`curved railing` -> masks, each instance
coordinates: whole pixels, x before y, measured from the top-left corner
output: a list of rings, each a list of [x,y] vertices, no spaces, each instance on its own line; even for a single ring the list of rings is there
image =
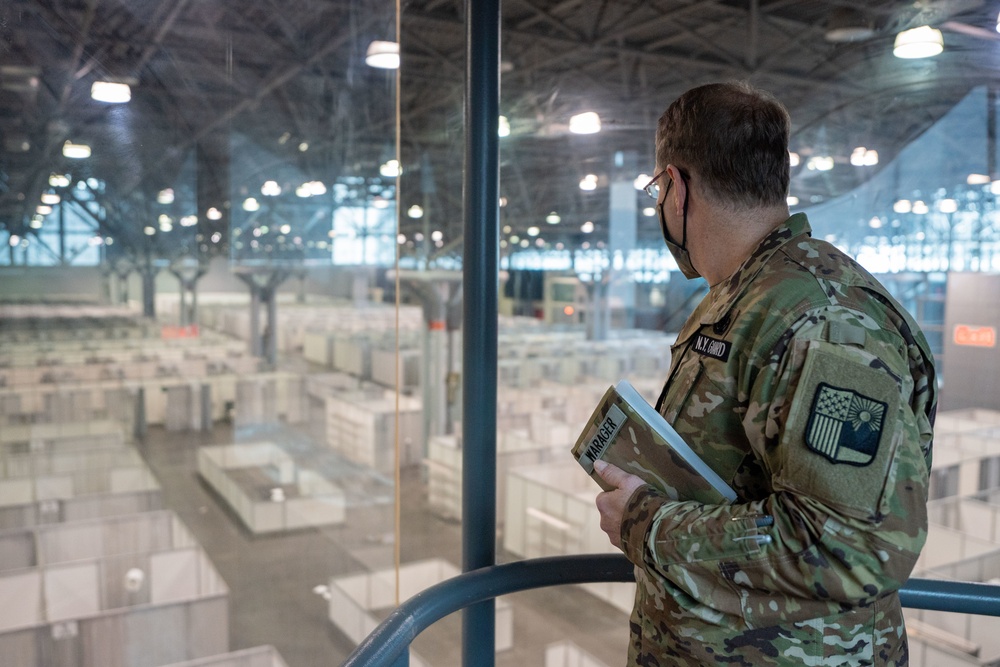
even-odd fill
[[[459,575],[427,589],[404,602],[387,617],[349,656],[343,667],[406,667],[409,663],[407,649],[417,635],[438,620],[460,609],[510,593],[547,586],[599,582],[633,582],[633,566],[624,556],[617,554],[565,556],[525,560],[483,568]],[[911,579],[899,593],[903,607],[981,615],[1000,616],[1000,586],[973,583],[922,579]]]

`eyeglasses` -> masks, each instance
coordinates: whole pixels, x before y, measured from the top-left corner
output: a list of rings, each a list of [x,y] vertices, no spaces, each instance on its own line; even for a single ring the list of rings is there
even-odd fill
[[[653,177],[642,189],[649,197],[655,200],[658,200],[660,191],[659,179],[668,173],[666,168]],[[678,167],[678,172],[683,180],[690,180],[689,174],[683,169]],[[671,179],[668,183],[668,190],[674,179]]]
[[[642,189],[649,197],[655,200],[659,199],[660,186],[659,185],[659,179],[668,172],[664,169],[653,177]]]

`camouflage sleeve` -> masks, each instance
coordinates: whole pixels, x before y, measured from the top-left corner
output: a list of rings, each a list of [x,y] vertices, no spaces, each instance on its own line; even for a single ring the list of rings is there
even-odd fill
[[[756,627],[829,615],[848,606],[869,605],[874,598],[899,589],[908,577],[926,538],[927,458],[921,444],[931,436],[925,415],[914,414],[914,381],[909,367],[907,346],[896,331],[839,307],[827,307],[798,321],[774,350],[749,365],[746,410],[740,421],[760,465],[769,478],[771,493],[757,501],[727,506],[706,506],[690,502],[671,502],[647,486],[632,496],[621,529],[623,549],[631,561],[665,581],[669,593],[686,607],[739,616]]]

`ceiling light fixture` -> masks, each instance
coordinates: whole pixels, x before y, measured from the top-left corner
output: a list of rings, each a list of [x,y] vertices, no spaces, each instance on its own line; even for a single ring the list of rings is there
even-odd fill
[[[157,203],[164,205],[171,204],[175,199],[175,194],[172,188],[167,188],[158,192],[157,197]]]
[[[244,201],[242,206],[245,211],[252,212],[259,210],[260,206],[259,202],[254,198],[250,197]]]
[[[423,210],[421,206],[417,205],[412,205],[407,211],[407,216],[413,219],[420,219],[423,215]]]
[[[587,174],[579,183],[579,188],[584,191],[592,191],[596,190],[598,183],[598,177],[594,174]]]
[[[44,204],[49,205],[53,205],[58,204],[61,200],[60,195],[53,193],[43,193],[40,200]]]
[[[896,201],[893,205],[893,210],[897,213],[909,213],[912,209],[912,204],[910,200],[905,199],[901,199]]]
[[[546,216],[545,221],[549,224],[557,224],[561,222],[561,217],[554,211]]]
[[[398,160],[394,159],[389,159],[384,164],[380,165],[379,172],[383,177],[392,178],[398,177],[401,172],[400,164]]]
[[[939,201],[937,205],[938,209],[943,213],[955,213],[958,209],[958,204],[956,200],[950,198],[946,198]]]
[[[898,33],[894,43],[893,55],[902,59],[917,59],[935,56],[943,52],[943,39],[941,31],[925,25]]]
[[[506,137],[510,135],[511,129],[509,119],[504,115],[499,116],[498,131],[498,137]]]
[[[794,167],[800,165],[800,155],[795,152],[789,151],[789,163],[790,167]]]
[[[989,176],[985,174],[978,174],[974,173],[967,176],[967,184],[972,185],[983,185],[991,183],[991,180]]]
[[[265,196],[276,196],[281,195],[282,189],[276,181],[272,180],[267,180],[261,187],[261,194]]]
[[[570,118],[569,127],[570,132],[576,134],[592,134],[599,133],[601,129],[601,123],[599,115],[595,112],[583,112],[575,115]]]
[[[850,157],[850,163],[855,166],[872,166],[878,164],[878,155],[877,151],[867,148],[863,146],[859,146],[854,149]]]
[[[107,103],[126,103],[130,101],[131,97],[131,92],[128,84],[115,82],[101,81],[96,81],[92,84],[91,91],[91,96],[94,100]]]
[[[49,178],[49,185],[53,187],[66,187],[70,185],[70,180],[68,176],[59,174],[52,173]]]
[[[36,207],[36,213],[43,216],[51,214],[53,210],[51,206],[43,204]]]
[[[210,207],[206,212],[206,217],[210,220],[216,221],[222,219],[222,213],[218,208],[214,207]]]
[[[375,40],[367,48],[365,61],[370,67],[382,69],[398,69],[400,66],[400,57],[399,44],[391,41]]]
[[[73,159],[85,159],[91,157],[91,147],[86,144],[77,144],[67,140],[64,144],[62,151],[65,157]]]
[[[828,171],[834,168],[834,159],[830,156],[825,156],[817,155],[809,158],[806,165],[808,170],[823,171]]]

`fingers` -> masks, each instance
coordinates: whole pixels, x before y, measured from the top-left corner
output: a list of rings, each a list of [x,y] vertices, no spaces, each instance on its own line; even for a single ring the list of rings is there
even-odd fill
[[[594,463],[594,469],[604,481],[618,488],[624,480],[629,474],[616,466],[608,463],[602,460],[599,460]]]

